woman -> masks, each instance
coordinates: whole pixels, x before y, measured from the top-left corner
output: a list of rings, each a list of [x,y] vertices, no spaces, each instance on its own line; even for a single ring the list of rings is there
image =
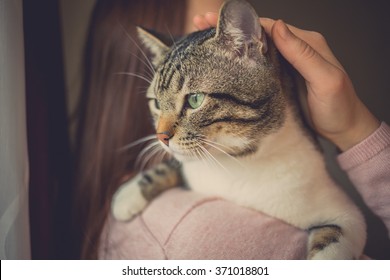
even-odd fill
[[[118,21],[123,25],[128,21],[167,33],[157,22],[165,22],[173,35],[185,31],[191,31],[189,21],[180,22],[180,18],[174,19],[173,15],[186,15],[187,20],[195,13],[205,13],[193,5],[203,1],[187,1],[188,6],[186,10],[175,3],[160,5],[157,1],[119,2],[98,1],[91,26],[97,27],[88,40],[92,43],[88,52],[86,80],[82,105],[83,116],[79,130],[79,146],[80,151],[79,172],[80,205],[86,202],[81,213],[83,228],[83,258],[113,258],[190,259],[194,258],[229,259],[283,258],[290,259],[305,258],[306,233],[260,213],[238,207],[225,201],[210,199],[180,189],[168,191],[154,201],[145,212],[130,223],[117,223],[108,217],[110,199],[122,180],[132,175],[136,153],[113,153],[127,144],[152,132],[137,120],[146,120],[148,114],[142,94],[134,94],[134,90],[143,82],[133,77],[115,76],[111,73],[127,72],[147,74],[146,66],[124,50],[133,48],[131,52],[140,57],[143,55],[124,31],[120,32],[117,27]],[[262,20],[263,25],[281,52],[306,79],[309,92],[309,104],[314,125],[318,132],[331,140],[344,151],[363,141],[376,142],[381,160],[389,158],[389,128],[384,124],[378,129],[379,123],[358,99],[345,72],[328,48],[325,41],[317,35],[290,27],[297,37],[281,22]],[[389,180],[381,172],[382,181],[375,185],[381,196],[381,201],[367,199],[375,211],[377,202],[390,201],[390,194],[385,182]],[[193,19],[200,29],[216,23],[215,14]],[[354,162],[357,167],[365,162],[355,163],[350,151],[341,156],[342,165],[347,166]],[[379,212],[389,228],[388,218],[390,210],[381,208]],[[355,173],[357,187],[365,187]],[[365,148],[352,150],[352,154],[361,154]],[[166,7],[176,7],[175,12],[163,10]],[[202,3],[204,9],[212,10],[206,3]],[[126,31],[134,38],[134,31]],[[120,67],[115,64],[119,61],[124,64]],[[97,253],[99,239],[101,248]],[[106,229],[101,236],[103,225]],[[158,9],[159,18],[154,12]],[[184,30],[177,28],[184,25]],[[223,1],[215,1],[218,5]]]

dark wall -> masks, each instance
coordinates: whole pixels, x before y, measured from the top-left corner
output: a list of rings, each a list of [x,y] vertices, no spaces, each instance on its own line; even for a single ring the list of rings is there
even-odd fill
[[[260,17],[267,17],[275,19],[282,19],[286,22],[302,29],[317,31],[324,35],[334,53],[351,77],[358,95],[368,107],[379,119],[390,123],[390,14],[390,2],[385,0],[366,1],[362,0],[350,1],[330,0],[324,1],[302,0],[287,1],[279,0],[251,0],[251,4],[255,7]],[[390,259],[390,242],[387,236],[387,232],[381,221],[372,214],[363,203],[346,176],[338,167],[335,161],[337,154],[336,149],[325,142],[326,155],[330,171],[335,178],[357,202],[365,214],[368,226],[368,240],[366,248],[366,254],[375,259]]]

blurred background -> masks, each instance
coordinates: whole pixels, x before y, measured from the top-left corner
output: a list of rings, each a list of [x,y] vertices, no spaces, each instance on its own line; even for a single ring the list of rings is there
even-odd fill
[[[66,259],[74,257],[70,228],[71,178],[72,174],[71,153],[74,134],[74,115],[82,79],[83,50],[89,20],[95,0],[39,0],[35,1],[9,0],[0,0],[0,158],[1,162],[0,175],[0,258]],[[385,0],[374,0],[370,1],[306,0],[285,1],[281,0],[249,0],[261,16],[279,19],[301,28],[320,32],[325,36],[334,53],[349,74],[361,99],[378,118],[390,124],[390,3]],[[383,224],[364,206],[344,173],[340,171],[334,161],[337,149],[322,140],[327,153],[328,166],[333,176],[350,194],[364,211],[368,222],[368,241],[365,253],[375,259],[390,259],[390,242]],[[20,71],[25,71],[26,79],[20,79]],[[29,140],[21,140],[26,138],[25,129]],[[19,61],[24,56],[25,62]]]

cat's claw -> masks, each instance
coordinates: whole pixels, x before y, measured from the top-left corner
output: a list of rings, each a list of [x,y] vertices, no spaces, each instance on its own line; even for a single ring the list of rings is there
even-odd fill
[[[123,184],[120,188],[115,194],[112,200],[111,209],[112,207],[112,213],[115,219],[119,221],[126,221],[130,220],[143,211],[147,204],[147,200],[144,197],[140,188],[137,183],[137,178],[129,181]]]

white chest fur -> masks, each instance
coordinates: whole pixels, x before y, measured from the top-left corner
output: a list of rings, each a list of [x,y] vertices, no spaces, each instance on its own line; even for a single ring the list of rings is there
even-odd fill
[[[346,196],[333,182],[327,173],[322,156],[316,148],[289,114],[283,127],[277,132],[266,137],[259,145],[259,149],[255,154],[239,160],[239,162],[225,156],[218,156],[219,164],[195,161],[183,163],[183,171],[188,184],[192,190],[208,195],[220,197],[246,207],[261,211],[272,216],[280,219],[300,228],[306,229],[315,224],[324,223],[330,223],[337,220],[341,213],[357,212],[355,207]]]

